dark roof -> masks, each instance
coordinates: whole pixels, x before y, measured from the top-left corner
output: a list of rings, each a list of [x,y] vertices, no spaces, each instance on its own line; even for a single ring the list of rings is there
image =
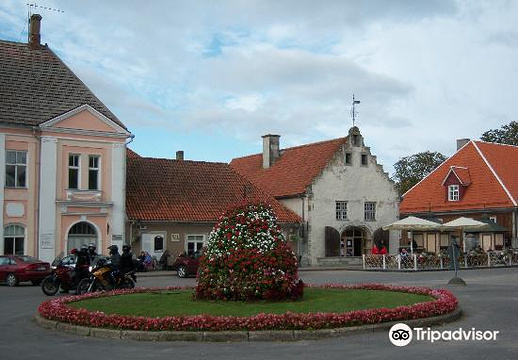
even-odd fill
[[[301,221],[299,216],[285,207],[271,196],[263,192],[232,169],[228,164],[196,161],[161,159],[140,157],[133,152],[128,152],[127,161],[127,173],[126,209],[128,218],[132,220],[194,222],[216,222],[223,212],[244,202],[246,193],[247,202],[257,202],[270,203],[281,223],[297,223]]]
[[[303,194],[316,177],[320,175],[324,169],[342,145],[346,143],[346,137],[339,138],[285,149],[281,151],[281,155],[270,168],[264,169],[262,165],[262,154],[257,154],[240,158],[233,159],[230,164],[234,169],[251,181],[257,186],[277,197],[292,196]]]
[[[98,111],[111,120],[126,129],[122,123],[58,57],[48,46],[40,46],[34,50],[29,49],[28,44],[0,41],[0,124],[5,124],[35,126],[83,105],[87,104]]]

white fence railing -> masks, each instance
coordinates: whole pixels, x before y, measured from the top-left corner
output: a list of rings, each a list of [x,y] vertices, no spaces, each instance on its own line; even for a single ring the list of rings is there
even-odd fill
[[[407,271],[452,269],[452,262],[449,254],[434,254],[426,253],[424,254],[407,254],[406,256],[398,255],[363,255],[363,268],[367,270],[402,270]],[[475,253],[461,254],[458,259],[458,264],[459,268],[495,267],[518,266],[518,250],[509,250],[507,251],[495,251],[484,253]]]

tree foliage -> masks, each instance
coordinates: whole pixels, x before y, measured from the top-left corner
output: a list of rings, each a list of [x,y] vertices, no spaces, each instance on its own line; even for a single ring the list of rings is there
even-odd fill
[[[395,172],[393,178],[399,191],[400,195],[405,193],[447,159],[446,156],[438,152],[433,152],[427,151],[401,158],[394,166]]]
[[[499,143],[513,145],[518,146],[518,121],[512,121],[508,124],[503,126],[499,129],[492,129],[485,132],[481,135],[481,140],[489,142]]]

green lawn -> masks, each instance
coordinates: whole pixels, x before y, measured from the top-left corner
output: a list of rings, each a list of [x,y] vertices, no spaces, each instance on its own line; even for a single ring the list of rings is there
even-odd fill
[[[193,290],[151,292],[98,298],[69,303],[70,306],[87,309],[91,311],[101,311],[108,314],[132,315],[154,317],[206,314],[224,316],[250,316],[262,313],[284,313],[288,311],[300,313],[331,312],[345,312],[354,310],[374,308],[391,308],[403,305],[410,305],[415,303],[433,300],[431,296],[389,291],[352,289],[348,290],[315,288],[305,288],[303,301],[270,302],[260,301],[251,303],[227,301],[194,301],[192,298]]]

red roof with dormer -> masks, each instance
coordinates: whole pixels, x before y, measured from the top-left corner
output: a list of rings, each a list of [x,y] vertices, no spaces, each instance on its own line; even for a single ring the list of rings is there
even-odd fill
[[[259,189],[225,163],[149,158],[142,157],[128,149],[127,153],[126,190],[126,205],[127,217],[132,220],[188,222],[205,222],[214,223],[228,209],[244,202],[263,202],[271,205],[281,223],[298,223],[302,220],[298,215],[285,207],[271,196]]]
[[[264,169],[263,166],[262,153],[233,159],[230,164],[234,169],[259,187],[276,197],[288,197],[303,194],[316,177],[321,174],[324,169],[340,148],[346,141],[345,137],[335,139],[294,147],[288,148],[281,150],[281,154],[271,167]]]
[[[471,183],[471,177],[469,172],[469,168],[465,167],[451,166],[450,170],[443,181],[443,185],[452,178],[450,177],[454,176],[459,184],[463,186],[469,186]]]
[[[424,212],[435,212],[514,207],[518,204],[518,147],[515,146],[477,141],[471,141],[443,163],[404,195],[400,207],[400,213],[405,214]],[[452,174],[456,176],[459,185],[465,186],[459,201],[449,201],[447,194],[447,185],[451,184]]]

